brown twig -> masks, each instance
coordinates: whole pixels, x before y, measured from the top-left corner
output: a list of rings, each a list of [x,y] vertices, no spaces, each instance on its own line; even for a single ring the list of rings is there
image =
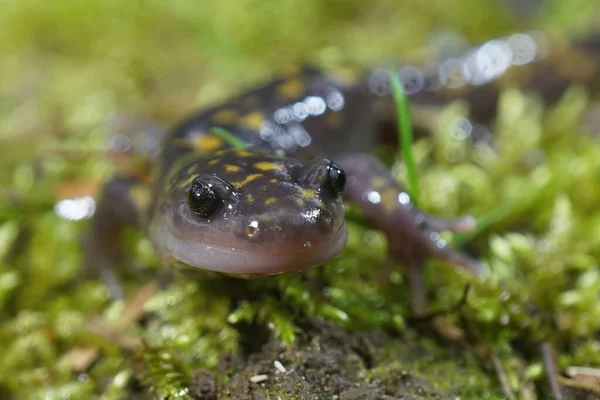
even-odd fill
[[[503,391],[509,400],[517,400],[516,396],[515,396],[510,387],[508,379],[500,361],[496,355],[492,353],[490,357],[492,364],[497,375]]]
[[[558,379],[559,376],[558,367],[553,346],[548,342],[542,342],[540,346],[540,350],[545,368],[547,378],[549,383],[555,400],[563,400],[562,390]]]

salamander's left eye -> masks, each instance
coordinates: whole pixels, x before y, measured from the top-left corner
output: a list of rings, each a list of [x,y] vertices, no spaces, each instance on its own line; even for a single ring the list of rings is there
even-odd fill
[[[345,173],[340,166],[334,163],[329,158],[317,158],[310,161],[300,168],[298,178],[301,181],[307,182],[326,190],[332,197],[336,198],[345,190],[346,182],[346,177]]]
[[[337,196],[341,195],[345,189],[347,180],[346,175],[342,168],[333,162],[327,165],[327,180],[331,190],[334,195]]]
[[[202,217],[208,217],[214,214],[220,210],[224,203],[212,185],[199,179],[195,179],[191,184],[188,195],[188,203],[191,210],[196,214]]]
[[[222,210],[227,203],[231,203],[235,195],[235,189],[229,184],[216,176],[199,176],[192,181],[188,193],[188,204],[191,211],[195,214],[201,217],[206,218],[216,215]]]

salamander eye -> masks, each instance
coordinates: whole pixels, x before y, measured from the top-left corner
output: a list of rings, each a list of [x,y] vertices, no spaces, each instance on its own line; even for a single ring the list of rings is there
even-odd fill
[[[327,181],[329,186],[333,193],[336,197],[342,194],[345,189],[347,180],[345,173],[342,168],[333,162],[327,165]]]
[[[324,189],[332,196],[335,198],[339,196],[344,190],[346,185],[346,175],[339,165],[335,164],[329,158],[318,158],[310,161],[301,168],[299,174],[299,180],[311,183]]]
[[[202,217],[208,217],[218,212],[224,206],[224,201],[218,193],[214,185],[199,178],[197,178],[191,183],[188,195],[188,203],[192,212]]]
[[[227,204],[231,210],[237,201],[238,193],[232,185],[215,175],[206,174],[196,177],[191,184],[188,193],[188,204],[191,211],[199,217],[207,218],[218,214]]]

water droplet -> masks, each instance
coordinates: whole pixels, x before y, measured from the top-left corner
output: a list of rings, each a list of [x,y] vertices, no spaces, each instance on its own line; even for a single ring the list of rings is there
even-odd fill
[[[510,48],[513,54],[512,64],[517,65],[523,65],[531,62],[535,59],[537,51],[537,46],[534,40],[531,36],[526,34],[519,33],[513,35],[506,41]]]
[[[404,85],[406,93],[410,95],[418,92],[424,89],[425,85],[425,78],[422,71],[420,69],[413,66],[405,66],[398,71],[398,75]]]
[[[306,98],[305,97],[304,102],[308,109],[308,113],[311,115],[319,115],[323,114],[326,110],[327,106],[325,101],[322,97],[318,96],[310,96]]]
[[[336,90],[331,90],[327,95],[326,100],[327,104],[330,109],[334,111],[338,111],[342,109],[344,107],[345,101],[344,97],[341,92],[340,92]]]
[[[250,238],[254,237],[258,234],[259,230],[259,223],[257,220],[253,220],[248,223],[248,224],[245,229],[245,231],[246,235]]]
[[[299,103],[295,103],[292,107],[293,113],[297,121],[302,121],[308,117],[309,113],[308,107],[305,103],[301,102],[297,102]]]
[[[374,190],[372,190],[366,193],[366,197],[368,201],[374,204],[379,204],[381,201],[381,197],[380,193]]]
[[[468,79],[468,71],[465,67],[465,63],[461,60],[451,58],[442,63],[439,68],[439,77],[440,81],[443,85],[454,89],[459,88],[463,86],[467,83]]]
[[[468,138],[471,134],[473,129],[473,126],[469,119],[464,116],[459,116],[454,119],[451,123],[449,129],[450,127],[450,134],[454,139],[459,140],[464,140]]]
[[[410,202],[410,197],[406,192],[402,192],[398,194],[398,202],[403,205],[408,205]]]

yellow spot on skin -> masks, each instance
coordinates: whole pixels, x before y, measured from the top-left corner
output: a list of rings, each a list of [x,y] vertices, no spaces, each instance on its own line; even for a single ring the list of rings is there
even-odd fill
[[[185,180],[181,182],[178,186],[178,187],[183,189],[184,188],[188,186],[198,175],[199,174],[194,174],[192,175],[191,175]]]
[[[338,69],[331,72],[332,78],[336,81],[341,85],[347,86],[356,85],[360,81],[361,77],[360,73],[355,69],[347,67],[343,67]]]
[[[270,180],[270,183],[277,183],[278,181],[278,179],[274,178]]]
[[[219,158],[215,159],[214,159],[208,162],[208,165],[212,166],[217,164],[221,162],[221,159]]]
[[[248,194],[246,197],[247,204],[248,203],[252,203],[254,202],[254,198],[252,194]]]
[[[324,206],[322,201],[317,195],[317,189],[308,189],[302,188],[297,190],[300,197],[296,201],[297,204],[302,207],[306,205],[307,201],[314,205],[321,207]]]
[[[134,202],[138,210],[142,211],[147,210],[150,204],[151,200],[151,193],[147,186],[141,185],[136,185],[131,187],[129,191],[129,196]]]
[[[243,150],[239,150],[235,152],[235,155],[238,157],[247,157],[253,155],[253,153]]]
[[[277,86],[276,91],[280,96],[286,99],[294,99],[299,97],[303,95],[305,91],[304,85],[301,79],[295,78],[287,81]]]
[[[381,205],[385,212],[389,214],[393,213],[398,207],[398,203],[397,201],[398,195],[398,191],[391,188],[381,192]]]
[[[202,134],[198,134],[190,138],[190,142],[192,146],[192,148],[201,153],[207,153],[212,152],[222,147],[223,147],[224,143],[221,139],[215,136],[211,135]]]
[[[283,165],[276,163],[272,162],[262,161],[263,162],[258,162],[254,164],[253,167],[262,171],[282,171],[283,169]]]
[[[237,187],[241,187],[249,183],[250,182],[255,180],[263,176],[263,174],[262,173],[259,173],[255,174],[251,174],[247,176],[246,177],[243,181],[236,182],[232,182],[233,185]]]
[[[371,182],[371,187],[378,190],[383,189],[389,186],[389,183],[387,179],[382,177],[376,177],[378,178],[374,178]]]
[[[258,131],[261,124],[265,119],[264,114],[258,111],[255,111],[245,115],[241,118],[240,123],[241,127],[254,131]]]
[[[265,205],[269,206],[267,205],[272,205],[276,203],[277,203],[277,198],[273,197],[269,197],[267,200],[266,198]]]
[[[228,165],[230,164],[226,165],[225,164],[224,168],[226,172],[237,172],[241,170],[241,167],[240,167],[236,165]]]
[[[218,124],[229,125],[233,124],[238,120],[239,114],[237,110],[228,109],[224,109],[216,112],[212,115],[212,119],[213,123]]]
[[[316,189],[308,189],[302,188],[298,190],[298,192],[302,198],[307,199],[316,199],[317,197],[317,193]]]

